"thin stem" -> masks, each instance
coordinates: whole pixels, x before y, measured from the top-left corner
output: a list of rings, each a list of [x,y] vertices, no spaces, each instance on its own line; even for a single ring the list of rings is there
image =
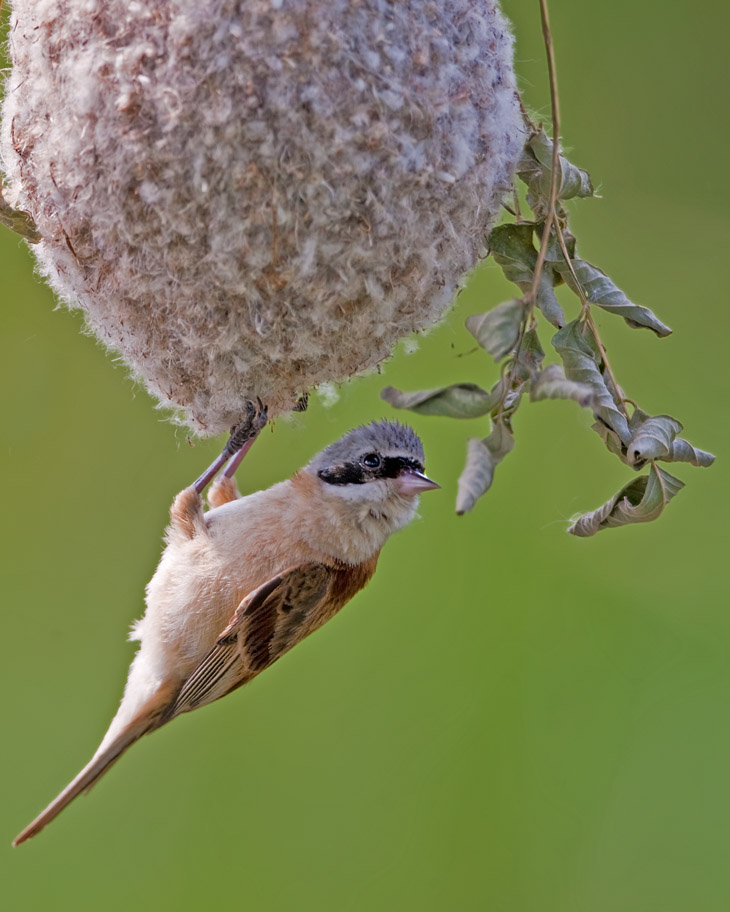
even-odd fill
[[[533,289],[536,289],[547,248],[550,232],[554,225],[555,230],[564,258],[575,284],[576,291],[581,301],[584,319],[591,330],[602,357],[605,369],[618,398],[617,403],[627,418],[628,416],[618,383],[613,372],[605,349],[592,316],[589,303],[576,276],[559,221],[555,217],[556,188],[559,159],[560,119],[557,80],[553,46],[548,17],[547,0],[540,0],[543,36],[547,55],[551,97],[553,142],[552,157],[552,176],[548,215],[544,229],[533,282]]]
[[[547,59],[550,87],[553,142],[550,191],[548,203],[548,210],[530,290],[522,297],[527,306],[516,345],[506,391],[512,384],[514,371],[535,304],[537,293],[545,262],[552,224],[558,224],[555,215],[559,190],[558,177],[560,165],[559,152],[560,114],[556,68],[546,0],[539,0],[541,13],[542,29]],[[523,113],[527,121],[531,123],[523,106]]]
[[[558,241],[564,259],[575,285],[575,291],[580,299],[582,307],[582,311],[581,316],[584,316],[590,312],[590,303],[587,299],[580,283],[574,270],[571,258],[567,248],[561,226],[557,222],[555,228]]]
[[[531,306],[533,305],[545,261],[551,228],[555,222],[555,208],[559,191],[558,182],[559,167],[560,119],[559,99],[554,52],[548,14],[547,0],[539,0],[541,13],[542,29],[547,59],[550,88],[552,129],[553,139],[550,194],[548,204],[548,211],[531,288],[529,293]]]

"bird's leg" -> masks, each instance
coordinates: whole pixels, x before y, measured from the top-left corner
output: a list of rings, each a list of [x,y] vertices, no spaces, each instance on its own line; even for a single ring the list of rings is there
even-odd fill
[[[239,499],[241,495],[234,477],[234,473],[253,444],[253,438],[244,444],[241,448],[229,461],[223,473],[217,475],[208,489],[206,501],[211,509]]]
[[[230,479],[232,479],[236,471],[253,444],[255,438],[246,441],[238,451],[229,461],[223,473],[223,477]]]
[[[247,413],[245,418],[233,428],[226,446],[218,457],[194,483],[193,487],[199,495],[214,478],[228,462],[225,477],[231,476],[251,447],[258,434],[267,422],[267,409],[259,399],[256,404],[247,400],[246,405]]]
[[[229,461],[223,473],[217,476],[208,491],[207,500],[210,507],[214,508],[236,500],[241,496],[233,476],[247,453],[253,444],[255,437],[251,437]],[[304,394],[297,399],[292,410],[296,412],[306,411],[308,404],[308,395]],[[265,424],[265,417],[261,426]]]

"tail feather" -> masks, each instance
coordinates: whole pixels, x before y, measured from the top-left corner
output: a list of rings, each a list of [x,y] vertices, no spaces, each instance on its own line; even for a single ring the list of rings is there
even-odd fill
[[[14,839],[13,846],[17,846],[36,835],[81,793],[90,789],[119,758],[133,744],[143,735],[158,726],[159,711],[152,714],[148,712],[139,715],[129,723],[105,749],[99,751],[92,759],[57,797]]]

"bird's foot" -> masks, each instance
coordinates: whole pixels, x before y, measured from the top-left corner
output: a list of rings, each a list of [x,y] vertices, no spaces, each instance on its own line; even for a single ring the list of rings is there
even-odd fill
[[[241,422],[231,428],[230,436],[224,451],[231,457],[235,456],[248,443],[252,442],[267,423],[268,419],[268,409],[258,397],[256,403],[246,400],[246,413]]]

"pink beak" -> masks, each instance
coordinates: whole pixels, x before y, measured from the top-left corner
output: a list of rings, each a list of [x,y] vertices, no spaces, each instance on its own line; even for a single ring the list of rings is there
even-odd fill
[[[436,489],[442,487],[420,472],[411,469],[407,469],[394,480],[399,493],[405,495],[417,495],[424,491]]]

